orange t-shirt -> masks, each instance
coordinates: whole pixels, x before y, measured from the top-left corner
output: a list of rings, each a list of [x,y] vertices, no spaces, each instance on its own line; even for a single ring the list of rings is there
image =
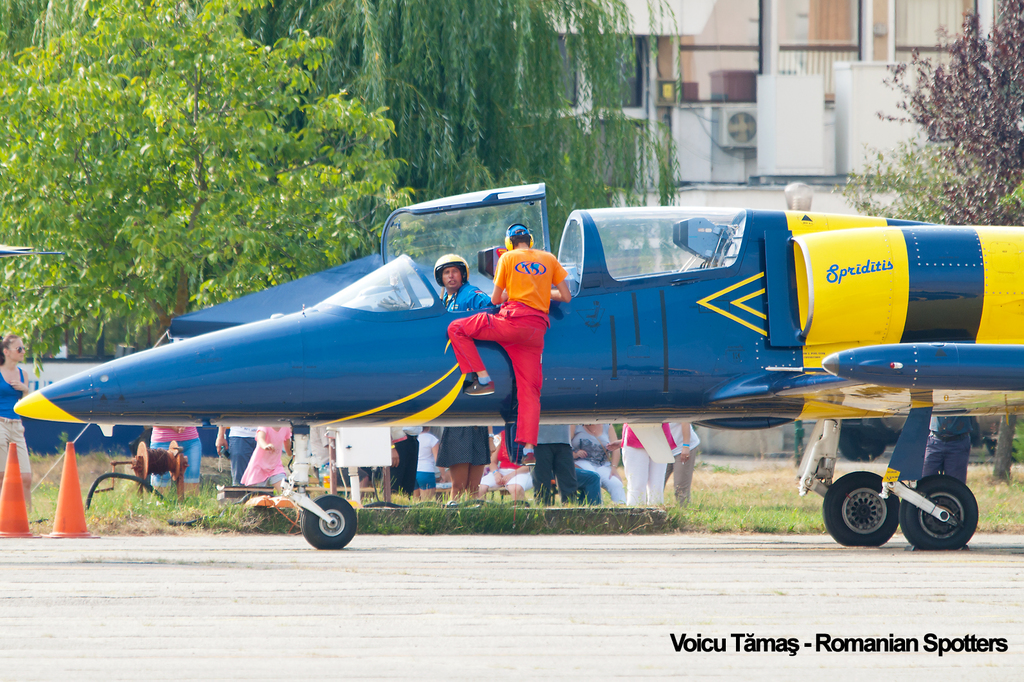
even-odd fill
[[[555,256],[548,252],[534,249],[516,249],[507,252],[501,256],[495,273],[494,284],[508,290],[509,301],[516,301],[546,313],[550,310],[551,288],[564,280],[568,273],[560,264]]]

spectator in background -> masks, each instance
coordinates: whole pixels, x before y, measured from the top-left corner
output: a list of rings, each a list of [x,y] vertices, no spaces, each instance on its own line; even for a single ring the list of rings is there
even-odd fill
[[[423,427],[422,431],[418,436],[418,460],[416,472],[416,483],[414,495],[419,500],[430,500],[434,497],[437,485],[435,469],[438,450],[440,441],[431,431],[429,427]]]
[[[169,449],[171,442],[176,442],[187,458],[188,462],[184,477],[184,494],[194,494],[198,492],[200,485],[202,447],[196,427],[153,426],[150,448],[157,449]],[[168,486],[172,480],[169,473],[157,475],[151,475],[151,483],[154,488],[160,488]]]
[[[335,432],[331,430],[326,426],[314,426],[310,428],[309,437],[310,457],[311,465],[318,469],[322,468],[330,462],[330,452],[335,436]]]
[[[442,494],[446,491],[450,492],[452,488],[452,481],[449,469],[441,467],[435,467],[435,474],[437,482],[437,488],[438,494]],[[443,433],[441,437],[443,438]]]
[[[591,424],[576,426],[571,444],[577,468],[596,473],[600,476],[601,486],[608,491],[613,502],[617,504],[625,503],[624,486],[617,468],[621,441],[610,425]]]
[[[575,473],[577,481],[577,503],[595,506],[600,506],[603,504],[601,491],[601,479],[599,474],[588,470],[577,468]]]
[[[237,486],[242,485],[241,481],[256,445],[256,427],[242,427],[234,426],[229,428],[222,426],[218,430],[216,445],[219,452],[223,447],[227,449],[230,463],[233,485]]]
[[[287,426],[278,428],[262,426],[257,428],[256,437],[257,445],[242,479],[243,485],[257,487],[273,486],[276,493],[280,491],[281,483],[287,476],[287,472],[282,463],[282,454],[291,455],[291,428]]]
[[[446,427],[442,433],[436,463],[438,467],[448,468],[451,481],[451,501],[457,501],[461,496],[475,494],[479,486],[485,467],[490,459],[490,433],[488,427]]]
[[[423,427],[404,427],[402,430],[405,438],[393,443],[393,459],[391,471],[391,486],[392,492],[400,492],[411,497],[416,489],[416,478],[419,448],[418,437]]]
[[[970,437],[972,426],[971,416],[957,416],[955,417],[932,417],[930,424],[930,432],[927,440],[922,475],[922,477],[943,473],[966,483],[967,471],[971,444]]]
[[[24,427],[20,417],[13,410],[15,404],[23,397],[29,394],[30,390],[25,381],[25,375],[19,365],[25,358],[25,348],[22,340],[18,335],[8,334],[0,343],[3,355],[0,370],[3,380],[0,384],[0,444],[3,448],[0,452],[0,485],[6,468],[9,447],[12,442],[16,445],[18,461],[26,508],[31,508],[31,493],[32,471],[24,435]]]
[[[534,496],[542,505],[549,506],[554,503],[554,492],[551,485],[553,480],[557,480],[558,490],[563,504],[577,499],[578,484],[577,479],[577,470],[574,464],[571,443],[571,425],[539,425],[535,456],[535,465],[533,469],[533,484],[537,491]],[[600,503],[600,484],[598,478],[598,503]]]
[[[478,490],[477,497],[482,500],[488,492],[504,488],[510,495],[513,501],[525,501],[525,492],[533,488],[533,479],[529,466],[517,466],[509,461],[504,438],[500,438],[500,444],[491,457],[489,473],[482,477]]]
[[[653,461],[629,425],[625,423],[623,431],[622,460],[627,480],[627,505],[663,505],[667,464]],[[679,473],[685,477],[685,500],[689,500],[689,478],[692,478],[693,463],[689,450],[691,427],[687,421],[661,424],[664,436],[673,455],[679,463]],[[685,473],[688,466],[689,476]]]
[[[696,450],[700,443],[700,439],[691,423],[685,446],[680,446],[677,441],[678,452],[673,449],[674,461],[671,467],[671,473],[673,478],[676,501],[679,506],[685,506],[689,504],[691,497],[691,486],[693,473],[697,456]]]

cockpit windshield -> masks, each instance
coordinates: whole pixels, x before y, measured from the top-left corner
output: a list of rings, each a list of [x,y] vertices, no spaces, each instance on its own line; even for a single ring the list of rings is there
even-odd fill
[[[338,292],[322,303],[371,312],[390,312],[416,310],[431,307],[438,300],[413,262],[408,256],[401,256]]]
[[[740,251],[747,211],[740,209],[653,207],[649,208],[616,208],[591,210],[587,212],[594,222],[601,239],[609,274],[617,280],[702,269],[726,267],[734,263]]]

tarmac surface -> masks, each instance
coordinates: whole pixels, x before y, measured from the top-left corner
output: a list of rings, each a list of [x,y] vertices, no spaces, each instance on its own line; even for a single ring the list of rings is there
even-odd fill
[[[866,673],[905,680],[1019,679],[1024,665],[1024,536],[976,535],[968,552],[915,552],[900,538],[879,549],[842,549],[825,536],[703,535],[613,536],[358,536],[344,552],[313,551],[299,536],[208,535],[115,537],[92,540],[0,540],[0,679],[7,680],[558,679],[669,678],[863,680]],[[891,637],[918,641],[918,653],[836,652],[818,645],[824,634],[834,639]],[[953,648],[976,647],[977,638],[1003,640],[1006,652],[927,652],[929,633]],[[686,652],[690,638],[699,634],[726,652]]]

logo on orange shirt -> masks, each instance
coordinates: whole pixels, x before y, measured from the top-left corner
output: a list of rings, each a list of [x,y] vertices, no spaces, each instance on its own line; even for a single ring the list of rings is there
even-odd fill
[[[514,270],[522,274],[535,276],[544,274],[546,271],[546,267],[542,264],[538,262],[523,261],[516,264]]]

